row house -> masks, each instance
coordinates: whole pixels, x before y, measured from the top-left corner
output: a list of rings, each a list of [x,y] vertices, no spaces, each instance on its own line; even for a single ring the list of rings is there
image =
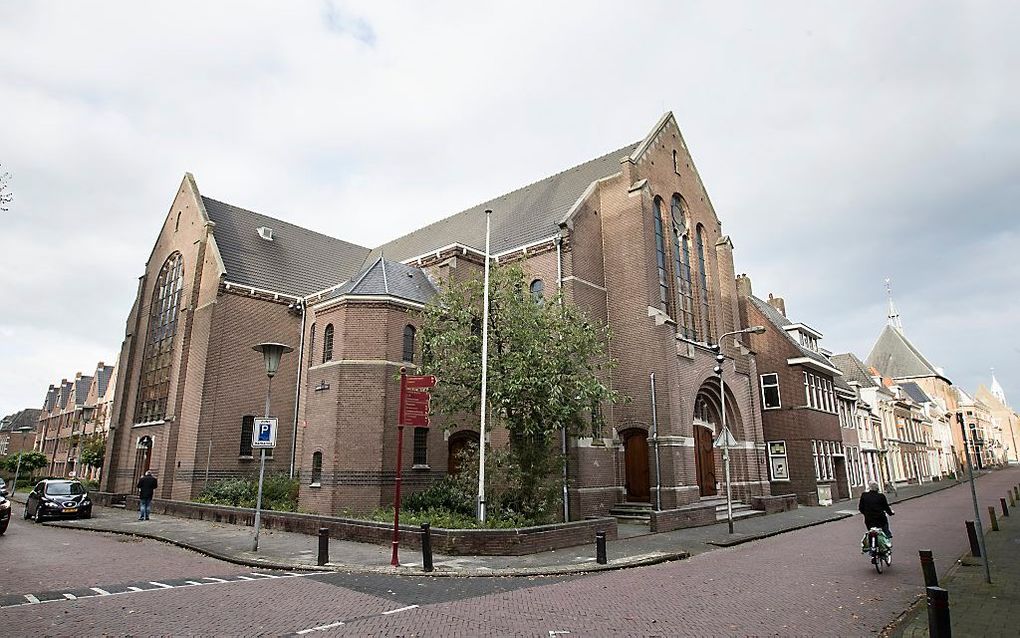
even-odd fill
[[[77,374],[73,380],[63,379],[59,385],[51,385],[48,390],[39,416],[35,449],[45,454],[49,459],[48,475],[56,477],[73,477],[96,480],[100,477],[100,468],[80,464],[78,457],[83,443],[95,437],[105,440],[110,424],[113,389],[115,385],[115,368],[100,361],[92,375]]]
[[[1003,464],[1006,459],[1006,450],[1003,440],[1002,428],[997,421],[993,419],[992,411],[985,403],[971,396],[961,389],[957,388],[959,400],[958,409],[969,437],[970,453],[978,470]]]
[[[485,261],[485,210],[491,210],[493,262],[518,264],[528,273],[530,293],[540,299],[560,293],[591,320],[612,329],[607,351],[618,363],[608,381],[632,402],[604,406],[590,434],[567,441],[566,519],[605,514],[617,506],[666,509],[715,502],[721,489],[722,457],[712,442],[721,430],[723,403],[737,445],[730,455],[737,499],[770,494],[754,353],[745,337],[719,338],[744,327],[737,294],[732,248],[673,115],[668,112],[638,141],[475,206],[376,247],[363,247],[202,195],[193,176],[186,174],[164,219],[141,277],[122,343],[104,488],[128,492],[141,471],[154,471],[164,498],[193,499],[209,480],[258,472],[250,446],[252,419],[261,414],[268,383],[252,345],[269,340],[296,346],[275,376],[272,409],[279,419],[278,446],[266,469],[300,479],[302,507],[323,513],[370,511],[391,502],[397,461],[410,469],[404,484],[412,490],[458,470],[456,451],[479,437],[477,421],[449,422],[415,433],[403,459],[395,459],[398,368],[420,363],[419,311],[446,283],[480,277]],[[840,439],[834,408],[830,444],[818,452],[830,467]],[[723,390],[714,371],[717,344],[725,356]],[[494,430],[492,444],[506,437]]]
[[[21,452],[30,451],[34,448],[34,444],[39,416],[42,410],[33,408],[26,408],[0,419],[0,457]]]
[[[873,482],[885,485],[887,473],[883,471],[886,461],[885,435],[883,429],[883,418],[884,412],[881,406],[884,397],[879,385],[861,360],[852,353],[833,354],[830,359],[841,372],[843,381],[853,390],[855,398],[852,414],[858,440],[864,486]]]
[[[767,301],[754,296],[750,279],[744,274],[738,278],[741,307],[747,325],[764,325],[765,333],[751,336],[750,347],[756,354],[762,403],[763,430],[769,458],[770,487],[773,494],[796,493],[799,502],[808,505],[829,505],[835,500],[847,499],[860,492],[862,480],[858,438],[849,418],[855,399],[853,391],[841,378],[841,373],[828,358],[826,351],[819,346],[823,334],[808,325],[790,320],[786,313],[785,301],[770,294]]]
[[[998,424],[1002,431],[1002,442],[1004,446],[1006,463],[1019,463],[1018,453],[1020,440],[1020,416],[1008,404],[1004,391],[993,371],[990,386],[980,385],[974,395],[975,399],[982,402],[990,410],[993,421]]]

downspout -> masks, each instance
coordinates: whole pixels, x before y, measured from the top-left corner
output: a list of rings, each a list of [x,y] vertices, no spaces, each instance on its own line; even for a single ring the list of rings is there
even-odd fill
[[[661,511],[661,481],[658,432],[657,423],[656,394],[655,377],[654,372],[650,374],[652,418],[652,432],[654,447],[654,453],[656,484],[656,511]]]
[[[301,314],[301,328],[298,351],[299,355],[297,367],[292,434],[292,446],[290,460],[289,478],[294,479],[296,470],[296,446],[298,430],[298,423],[301,393],[304,351],[304,346],[307,314],[305,301],[302,299],[297,302],[297,307]]]
[[[566,427],[565,424],[561,430],[562,477],[561,475],[562,491],[563,515],[564,522],[568,522],[570,519],[568,486],[568,452]],[[557,270],[557,288],[558,300],[561,305],[563,304],[562,295],[563,271],[562,264],[562,240],[563,242],[562,229],[557,234],[555,240],[557,259],[556,258]]]

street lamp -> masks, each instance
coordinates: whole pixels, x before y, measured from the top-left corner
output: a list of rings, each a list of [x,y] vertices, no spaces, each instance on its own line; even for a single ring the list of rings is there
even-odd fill
[[[283,344],[271,342],[266,342],[253,346],[253,350],[263,354],[266,374],[268,378],[267,392],[265,406],[265,418],[269,419],[270,413],[271,389],[272,380],[278,371],[282,355],[293,351],[292,347]],[[261,525],[261,510],[266,452],[265,448],[260,449],[260,469],[255,512],[254,528],[253,553],[258,551],[260,529]]]
[[[16,491],[18,478],[20,471],[20,467],[24,451],[24,441],[22,439],[18,455],[18,460],[13,483],[10,494],[12,499]],[[24,426],[12,430],[12,435],[15,431],[23,435],[33,429],[29,426]]]
[[[723,378],[723,366],[725,358],[721,350],[721,344],[726,337],[742,334],[763,334],[767,329],[763,326],[755,326],[722,334],[713,348],[716,352],[717,365],[713,368],[719,379],[719,383],[721,407],[722,431],[720,435],[722,439],[723,456],[725,467],[725,475],[728,531],[731,535],[734,531],[733,522],[729,449],[731,440],[734,440],[726,424],[725,399],[725,386]]]

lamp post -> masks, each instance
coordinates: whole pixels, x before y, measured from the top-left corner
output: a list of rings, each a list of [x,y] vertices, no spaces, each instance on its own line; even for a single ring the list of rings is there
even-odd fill
[[[263,354],[266,374],[268,378],[267,392],[265,406],[265,419],[270,417],[271,389],[272,380],[278,370],[282,355],[293,351],[292,347],[280,343],[266,342],[255,345],[252,349]],[[261,525],[261,510],[264,476],[266,452],[265,448],[261,448],[259,478],[255,511],[253,553],[258,551],[260,529]]]
[[[730,464],[730,457],[729,452],[730,442],[733,438],[726,423],[725,400],[725,386],[723,378],[723,366],[725,358],[721,350],[721,344],[726,337],[742,334],[763,334],[766,330],[764,326],[755,326],[722,334],[713,348],[716,352],[716,360],[717,364],[714,369],[719,379],[721,410],[722,429],[721,433],[725,474],[728,533],[734,533],[733,523]]]
[[[13,483],[10,494],[12,498],[16,491],[18,478],[20,473],[20,467],[22,459],[24,453],[24,449],[19,449],[17,465]],[[23,426],[12,431],[12,435],[16,432],[21,433],[23,438],[25,433],[31,431],[32,428],[27,426]],[[23,448],[24,441],[22,438],[20,448]]]

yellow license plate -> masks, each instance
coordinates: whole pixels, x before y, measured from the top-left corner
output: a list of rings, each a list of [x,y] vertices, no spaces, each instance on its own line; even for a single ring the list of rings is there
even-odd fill
[[[72,513],[76,512],[76,508],[65,508],[61,511],[64,513]]]

